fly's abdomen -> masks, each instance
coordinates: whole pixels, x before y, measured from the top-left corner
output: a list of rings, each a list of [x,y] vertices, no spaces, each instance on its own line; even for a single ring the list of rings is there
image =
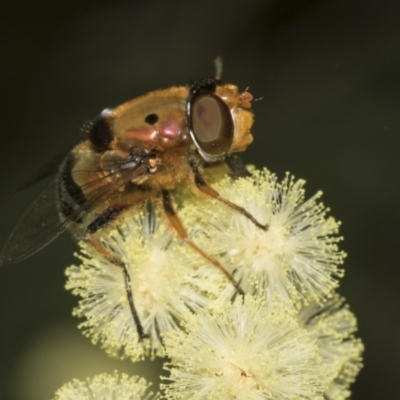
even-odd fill
[[[85,196],[80,186],[75,181],[72,173],[74,166],[74,158],[71,153],[64,161],[61,166],[59,174],[58,189],[58,198],[60,215],[62,220],[68,220],[80,224],[84,223],[81,216],[87,201]]]

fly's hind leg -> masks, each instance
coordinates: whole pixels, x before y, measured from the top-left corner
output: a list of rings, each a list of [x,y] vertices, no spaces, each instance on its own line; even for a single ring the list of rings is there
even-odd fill
[[[176,213],[173,206],[171,197],[169,191],[164,190],[162,193],[162,202],[165,213],[172,226],[176,232],[189,246],[219,269],[228,279],[236,289],[237,293],[244,294],[244,292],[237,281],[234,278],[225,268],[221,263],[199,247],[189,238],[185,228]]]
[[[130,309],[137,331],[140,341],[149,337],[149,335],[145,333],[141,322],[134,304],[130,275],[124,262],[118,256],[103,245],[100,240],[96,238],[95,233],[102,227],[116,218],[123,211],[131,207],[131,204],[118,204],[109,207],[92,222],[88,226],[86,230],[87,239],[96,250],[105,258],[113,264],[121,268],[124,275],[124,280],[127,297]]]
[[[219,193],[205,182],[197,166],[191,161],[190,165],[194,175],[194,179],[196,187],[202,192],[207,195],[223,203],[232,209],[240,213],[253,222],[256,226],[265,231],[268,230],[269,226],[268,224],[262,224],[254,218],[254,216],[245,209],[235,204],[221,196]]]

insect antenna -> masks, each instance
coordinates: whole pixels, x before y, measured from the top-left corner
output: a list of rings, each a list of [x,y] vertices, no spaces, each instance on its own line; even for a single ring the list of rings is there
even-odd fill
[[[214,61],[215,69],[215,79],[220,80],[221,80],[223,69],[223,59],[221,56],[217,56]]]

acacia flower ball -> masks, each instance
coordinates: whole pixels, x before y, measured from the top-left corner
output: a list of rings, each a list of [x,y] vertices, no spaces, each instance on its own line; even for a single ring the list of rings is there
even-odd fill
[[[301,309],[298,315],[298,319],[301,325],[316,339],[320,354],[322,358],[322,366],[328,387],[324,394],[325,398],[329,400],[343,400],[349,398],[351,394],[349,387],[354,381],[362,366],[362,353],[364,348],[361,340],[354,336],[357,326],[356,318],[344,303],[345,300],[336,295],[324,304],[320,305],[313,303]]]
[[[145,379],[136,376],[132,377],[123,374],[119,377],[118,373],[114,371],[114,375],[104,374],[97,375],[92,378],[88,378],[84,381],[75,379],[67,383],[57,390],[54,400],[108,400],[112,399],[125,400],[155,400],[159,397],[148,391],[151,384],[148,384]]]
[[[315,341],[305,329],[301,329],[296,319],[279,304],[271,304],[267,307],[264,299],[256,299],[250,296],[238,297],[234,303],[227,302],[224,306],[211,311],[204,309],[200,310],[184,323],[186,331],[173,331],[168,334],[165,341],[167,354],[172,360],[166,367],[170,372],[170,377],[165,379],[171,383],[162,385],[168,399],[221,399],[225,400],[236,399],[322,399],[325,381],[321,375],[321,361]]]
[[[217,270],[212,272],[218,279],[208,279],[193,268],[196,262],[205,262],[179,239],[175,239],[168,228],[151,209],[127,217],[116,229],[112,227],[104,231],[100,239],[105,246],[124,261],[130,276],[134,303],[145,332],[151,337],[140,342],[129,306],[123,270],[104,258],[89,243],[81,242],[80,265],[69,267],[66,273],[68,277],[66,288],[82,298],[73,314],[86,319],[80,325],[85,335],[91,338],[94,343],[100,342],[103,348],[111,355],[136,361],[146,356],[164,356],[164,350],[161,340],[161,335],[179,326],[179,321],[183,319],[188,312],[204,306],[217,296],[224,278]]]
[[[264,294],[269,302],[276,298],[292,302],[297,308],[310,301],[322,302],[331,295],[343,273],[338,267],[343,261],[345,254],[338,250],[337,244],[342,238],[337,235],[339,224],[331,217],[326,216],[328,210],[323,204],[318,202],[321,192],[305,201],[304,180],[297,180],[287,174],[280,184],[275,175],[264,169],[251,171],[253,176],[232,181],[228,176],[213,185],[220,195],[251,213],[253,217],[262,224],[268,224],[268,230],[262,230],[242,214],[233,210],[217,201],[210,201],[209,198],[199,200],[196,207],[190,206],[185,209],[185,217],[192,225],[197,224],[198,228],[191,238],[213,256],[219,258],[240,284],[245,293]]]

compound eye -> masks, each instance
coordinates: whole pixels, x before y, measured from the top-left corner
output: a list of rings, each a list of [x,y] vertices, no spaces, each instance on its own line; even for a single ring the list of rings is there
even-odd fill
[[[232,144],[234,133],[234,125],[230,110],[224,101],[219,97],[211,93],[199,93],[191,100],[190,115],[191,135],[193,140],[198,148],[201,155],[208,161],[218,160],[224,157]]]

